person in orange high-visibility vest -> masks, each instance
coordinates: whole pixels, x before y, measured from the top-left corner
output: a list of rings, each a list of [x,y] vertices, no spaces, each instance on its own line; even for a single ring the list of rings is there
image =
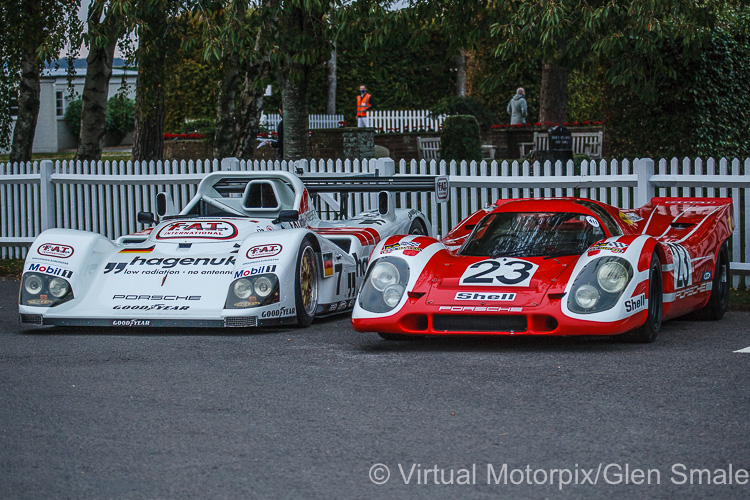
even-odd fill
[[[360,92],[357,98],[357,127],[369,127],[368,111],[374,107],[374,98],[367,91],[366,86],[362,84],[360,87]]]

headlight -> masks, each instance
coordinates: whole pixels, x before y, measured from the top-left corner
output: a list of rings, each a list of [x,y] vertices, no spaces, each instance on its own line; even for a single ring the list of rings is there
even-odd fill
[[[243,299],[247,299],[251,295],[253,291],[253,287],[251,282],[247,279],[239,279],[234,283],[233,288],[234,294],[239,298]]]
[[[272,292],[273,288],[273,284],[269,278],[265,277],[261,277],[256,279],[254,283],[255,292],[259,297],[264,298],[268,296]]]
[[[43,288],[43,284],[42,280],[39,276],[31,274],[27,276],[24,281],[24,288],[26,292],[32,295],[36,295],[40,294]]]
[[[278,278],[275,274],[269,273],[260,275],[244,277],[236,279],[229,287],[224,307],[227,309],[245,309],[266,306],[280,301],[279,283]]]
[[[384,313],[392,310],[399,304],[406,290],[406,286],[409,280],[409,267],[403,259],[391,256],[386,256],[376,260],[368,270],[358,300],[361,307],[369,312]]]
[[[31,273],[27,272],[22,277],[22,284],[20,292],[19,301],[19,305],[42,307],[53,307],[61,304],[73,299],[74,295],[70,283],[65,279],[44,274]]]
[[[609,261],[599,267],[597,274],[597,281],[599,285],[605,292],[612,293],[617,293],[622,291],[628,283],[628,271],[623,265],[616,261]]]
[[[403,285],[397,284],[388,286],[383,293],[383,300],[386,305],[390,308],[394,308],[400,301],[403,295],[405,288]]]
[[[49,288],[50,294],[56,298],[60,298],[67,294],[69,288],[69,284],[64,280],[60,278],[54,278],[50,281]]]
[[[633,267],[627,260],[617,256],[605,256],[591,261],[586,264],[576,277],[572,285],[567,301],[568,308],[573,312],[581,314],[592,314],[612,309],[618,303],[633,277]]]
[[[370,280],[374,288],[382,293],[388,286],[398,283],[400,279],[400,274],[396,266],[390,263],[381,260],[376,263],[372,270]]]
[[[594,286],[586,284],[578,288],[575,293],[575,301],[580,307],[586,310],[594,308],[600,299],[600,294]]]

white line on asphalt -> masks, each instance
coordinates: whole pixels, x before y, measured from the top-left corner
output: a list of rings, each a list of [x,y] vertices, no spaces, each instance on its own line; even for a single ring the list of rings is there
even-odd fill
[[[733,352],[738,353],[750,353],[750,347],[749,347],[735,351]]]

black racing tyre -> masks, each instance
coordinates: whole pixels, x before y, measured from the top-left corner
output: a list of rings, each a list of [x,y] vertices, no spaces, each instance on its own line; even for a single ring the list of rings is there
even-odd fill
[[[625,342],[636,343],[651,343],[656,339],[662,323],[663,289],[661,264],[655,251],[652,255],[649,273],[648,290],[648,312],[646,320],[642,326],[631,331],[621,335],[620,339]]]
[[[383,339],[391,341],[409,341],[421,339],[425,336],[417,335],[408,335],[402,334],[384,333],[380,332],[379,334]]]
[[[297,324],[302,327],[306,327],[310,325],[314,319],[318,303],[318,295],[319,281],[318,266],[313,245],[309,238],[305,238],[301,243],[297,258],[295,288],[295,299],[297,320]]]
[[[726,242],[720,247],[712,282],[712,291],[707,305],[691,314],[688,318],[698,320],[720,320],[728,310],[731,281],[731,274],[728,253],[728,243]]]
[[[427,230],[424,224],[421,219],[415,218],[411,224],[409,230],[409,235],[428,235]]]

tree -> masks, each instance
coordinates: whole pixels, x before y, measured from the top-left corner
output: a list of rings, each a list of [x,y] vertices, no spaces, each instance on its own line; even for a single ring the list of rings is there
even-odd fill
[[[281,91],[282,105],[284,113],[284,159],[293,160],[309,157],[309,115],[308,92],[311,71],[330,54],[332,36],[330,32],[331,25],[326,18],[335,11],[337,0],[325,3],[315,0],[277,0],[279,27],[275,40],[277,49],[272,52],[271,61],[277,69],[277,75]]]
[[[88,31],[84,39],[88,42],[87,70],[82,97],[82,112],[78,146],[75,160],[97,160],[101,159],[102,144],[106,126],[106,107],[114,53],[119,38],[125,33],[127,26],[127,17],[133,8],[129,0],[93,0],[89,7],[87,18]]]
[[[163,140],[165,111],[164,107],[165,61],[169,56],[170,50],[175,44],[174,35],[174,20],[181,3],[176,0],[150,0],[135,3],[134,20],[137,28],[138,46],[135,56],[138,69],[136,89],[135,120],[133,154],[133,160],[161,160],[163,153]]]
[[[230,0],[226,2],[219,2],[214,5],[216,12],[214,26],[206,24],[205,59],[221,63],[221,73],[216,110],[216,127],[213,142],[215,155],[221,157],[233,156],[241,158],[252,158],[255,147],[255,139],[258,132],[265,88],[270,74],[270,53],[273,47],[272,41],[276,33],[274,12],[271,6],[276,3],[272,0],[261,1],[249,9],[243,0]]]
[[[40,76],[44,66],[56,60],[68,41],[74,49],[80,33],[80,23],[77,18],[78,1],[64,0],[21,0],[20,6],[18,0],[0,0],[0,21],[4,27],[0,32],[0,59],[2,63],[0,82],[0,102],[6,103],[0,111],[0,146],[7,147],[12,121],[8,104],[13,96],[17,96],[18,109],[9,158],[11,162],[31,160],[32,149],[40,103]]]
[[[614,85],[632,88],[645,99],[654,99],[659,80],[663,78],[673,79],[675,75],[662,48],[664,44],[674,42],[683,47],[684,54],[690,57],[697,57],[711,27],[729,2],[695,2],[691,0],[630,0],[624,1],[598,0],[591,2],[566,2],[562,1],[528,2],[521,0],[511,0],[504,3],[502,8],[495,11],[491,32],[497,44],[494,52],[496,56],[516,61],[510,69],[514,71],[524,64],[523,56],[533,52],[542,59],[542,74],[539,100],[540,114],[539,121],[557,123],[566,122],[568,72],[573,69],[597,67],[604,60],[612,61],[612,66],[605,72],[605,78]]]

